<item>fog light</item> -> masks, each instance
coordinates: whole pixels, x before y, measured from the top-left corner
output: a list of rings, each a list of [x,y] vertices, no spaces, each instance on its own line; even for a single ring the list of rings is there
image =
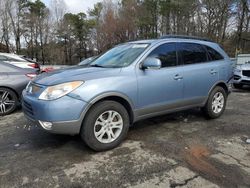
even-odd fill
[[[52,123],[50,122],[44,122],[39,120],[40,125],[45,129],[47,130],[51,130],[52,128]]]

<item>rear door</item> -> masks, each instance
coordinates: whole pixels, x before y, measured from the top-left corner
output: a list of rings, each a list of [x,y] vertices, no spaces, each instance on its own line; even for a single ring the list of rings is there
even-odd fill
[[[207,46],[204,47],[208,50],[207,51],[211,62],[216,63],[219,68],[219,80],[221,80],[225,82],[228,82],[231,78],[232,80],[233,75],[234,63],[229,59],[227,55],[225,56],[228,58],[226,58],[217,51],[217,49],[223,52],[221,48],[217,45],[215,45],[214,48]]]
[[[196,43],[185,42],[177,43],[177,51],[182,63],[182,67],[184,86],[184,100],[186,101],[186,105],[195,105],[203,103],[207,96],[210,90],[213,86],[218,80],[219,76],[219,69],[217,61],[210,61],[210,58],[204,45]]]

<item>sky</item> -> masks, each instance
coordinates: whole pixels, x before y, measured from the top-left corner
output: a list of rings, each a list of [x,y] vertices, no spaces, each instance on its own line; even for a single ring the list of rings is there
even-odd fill
[[[68,12],[75,13],[84,12],[86,13],[89,8],[93,8],[94,4],[101,1],[102,0],[64,0],[65,3],[67,7],[68,11]],[[54,0],[40,0],[43,2],[49,7],[50,6],[50,2]]]

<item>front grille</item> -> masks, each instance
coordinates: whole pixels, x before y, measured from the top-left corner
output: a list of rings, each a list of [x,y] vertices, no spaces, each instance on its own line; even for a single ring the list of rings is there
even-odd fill
[[[248,80],[242,80],[241,83],[244,84],[250,85],[250,81]]]
[[[26,101],[24,100],[22,101],[23,105],[23,110],[25,114],[31,117],[33,117],[34,113],[33,114],[33,110],[32,106]]]
[[[243,70],[242,73],[244,76],[250,77],[250,70]]]

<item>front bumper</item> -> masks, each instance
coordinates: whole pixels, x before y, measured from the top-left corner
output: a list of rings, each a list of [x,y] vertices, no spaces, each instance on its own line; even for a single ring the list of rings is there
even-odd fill
[[[32,123],[42,127],[44,129],[49,132],[60,134],[68,134],[72,135],[75,134],[79,134],[82,122],[82,114],[87,106],[86,102],[69,96],[65,96],[56,100],[51,101],[47,101],[39,100],[35,97],[29,96],[24,89],[22,96],[22,105],[23,111],[27,119],[32,122]],[[41,122],[49,122],[53,125],[49,129],[43,126]]]
[[[234,76],[233,83],[235,84],[250,85],[250,77],[244,76],[241,74],[239,74],[235,73]]]

